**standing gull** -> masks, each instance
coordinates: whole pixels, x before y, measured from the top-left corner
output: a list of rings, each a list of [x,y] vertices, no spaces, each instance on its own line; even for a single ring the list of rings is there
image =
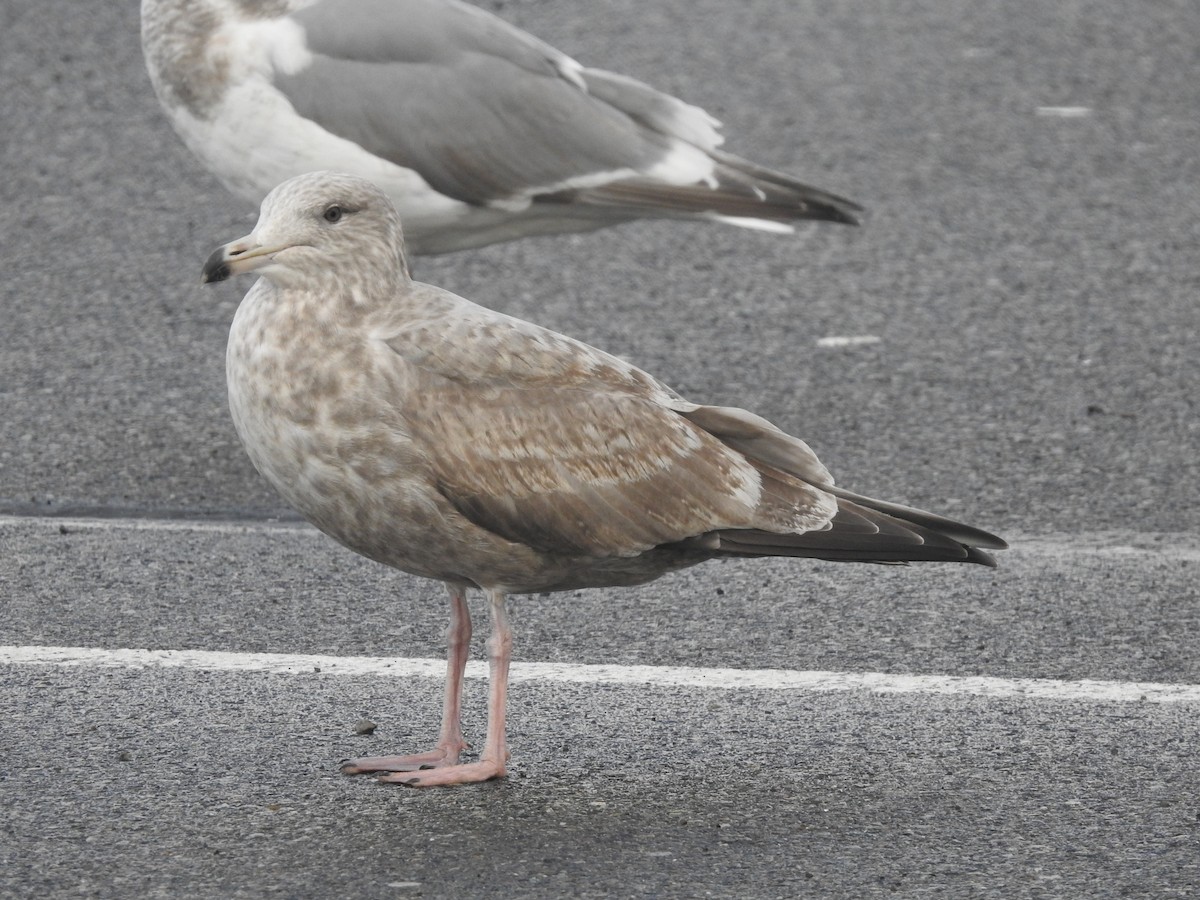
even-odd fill
[[[389,194],[403,218],[410,254],[444,253],[537,234],[585,231],[646,217],[706,219],[786,233],[795,221],[809,219],[856,223],[857,204],[721,151],[719,123],[705,112],[626,76],[587,67],[485,11],[454,0],[142,0],[142,42],[147,68],[159,100],[188,148],[234,193],[258,203],[275,184],[301,173],[334,167],[375,181]]]
[[[227,351],[228,395],[234,424],[255,466],[287,501],[326,534],[372,560],[446,583],[452,603],[442,729],[435,750],[414,755],[353,760],[345,772],[384,771],[384,780],[420,786],[480,781],[504,775],[506,684],[512,641],[504,607],[507,594],[632,585],[717,557],[791,556],[884,563],[929,560],[994,564],[985,550],[1006,547],[992,534],[932,514],[860,496],[834,486],[830,474],[805,443],[746,410],[691,404],[645,372],[598,349],[411,279],[404,259],[399,218],[380,189],[356,176],[313,172],[290,180],[269,193],[252,234],[216,250],[203,267],[206,282],[256,270],[263,276],[246,295],[234,318]],[[486,591],[491,615],[489,712],[486,741],[478,762],[461,764],[460,694],[471,629],[464,593],[471,587]]]

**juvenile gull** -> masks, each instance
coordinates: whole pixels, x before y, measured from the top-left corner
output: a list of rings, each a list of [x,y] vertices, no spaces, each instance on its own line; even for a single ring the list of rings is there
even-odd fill
[[[252,234],[216,250],[203,268],[206,282],[253,270],[264,276],[249,291],[234,317],[227,352],[228,395],[234,424],[255,466],[287,501],[326,534],[373,560],[447,584],[452,604],[442,729],[435,750],[408,756],[359,759],[345,764],[345,772],[389,771],[382,779],[420,786],[480,781],[504,775],[506,682],[512,641],[504,607],[507,594],[638,584],[715,557],[793,556],[886,563],[926,560],[995,564],[984,550],[1006,547],[995,535],[935,515],[863,497],[839,488],[807,445],[748,411],[689,403],[642,369],[568,337],[488,309],[409,277],[395,207],[377,187],[355,176],[313,172],[281,184],[266,198]],[[478,761],[461,765],[460,694],[471,629],[464,593],[471,587],[486,591],[491,615],[489,716],[485,746]]]
[[[384,187],[402,215],[410,254],[443,253],[536,234],[590,230],[640,218],[699,218],[788,233],[797,219],[856,223],[857,204],[721,151],[719,123],[705,112],[631,78],[583,65],[489,13],[456,0],[142,0],[142,40],[146,64],[157,96],[186,145],[232,192],[257,203],[282,179],[330,167],[360,175]]]

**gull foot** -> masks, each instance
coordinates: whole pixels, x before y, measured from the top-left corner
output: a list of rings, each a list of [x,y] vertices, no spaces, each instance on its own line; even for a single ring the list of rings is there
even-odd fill
[[[379,782],[397,783],[413,787],[447,786],[457,784],[478,783],[502,777],[506,774],[505,764],[496,761],[483,759],[474,763],[443,766],[439,768],[419,771],[398,772],[379,776]]]
[[[465,744],[458,748],[440,747],[421,753],[396,756],[366,757],[347,760],[341,764],[341,774],[350,775],[378,772],[410,772],[427,769],[435,769],[458,766],[460,751]]]

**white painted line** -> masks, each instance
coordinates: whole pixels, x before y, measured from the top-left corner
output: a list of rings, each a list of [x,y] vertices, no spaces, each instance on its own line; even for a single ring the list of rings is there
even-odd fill
[[[852,335],[848,336],[830,336],[819,338],[816,343],[820,347],[836,348],[873,345],[881,342],[881,337],[874,335]]]
[[[1090,116],[1092,111],[1090,107],[1076,106],[1043,106],[1037,108],[1036,112],[1038,116],[1069,118],[1080,118]]]
[[[714,689],[792,690],[814,692],[866,691],[881,694],[936,694],[1060,701],[1179,703],[1200,703],[1200,685],[1083,680],[1011,679],[990,677],[749,669],[513,662],[509,680],[600,684],[641,685]],[[446,663],[438,659],[357,657],[175,650],[114,649],[37,646],[0,646],[0,665],[45,665],[133,669],[172,668],[294,675],[443,678]],[[486,679],[488,670],[484,662],[468,663],[466,678]]]

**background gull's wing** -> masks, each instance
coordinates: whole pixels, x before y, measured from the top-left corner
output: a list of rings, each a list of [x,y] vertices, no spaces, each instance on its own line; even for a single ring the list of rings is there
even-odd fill
[[[301,115],[384,159],[417,172],[438,192],[469,204],[524,207],[534,199],[571,206],[594,218],[619,220],[643,216],[710,216],[786,231],[786,223],[801,217],[855,223],[858,207],[849,201],[717,150],[723,139],[709,114],[624,75],[584,68],[561,52],[475,7],[429,0],[323,0],[290,16],[303,27],[310,59],[292,71],[276,70],[273,81]]]
[[[478,9],[460,4],[412,0],[393,2],[324,0],[291,16],[304,27],[312,62],[290,74],[276,73],[275,83],[302,116],[390,161],[417,171],[438,191],[473,204],[513,200],[648,172],[676,153],[683,178],[701,179],[712,165],[703,154],[660,129],[643,124],[585,90],[578,65],[563,54]],[[677,116],[687,120],[689,134],[717,141],[716,131],[689,119],[708,119],[702,112],[677,101]]]

